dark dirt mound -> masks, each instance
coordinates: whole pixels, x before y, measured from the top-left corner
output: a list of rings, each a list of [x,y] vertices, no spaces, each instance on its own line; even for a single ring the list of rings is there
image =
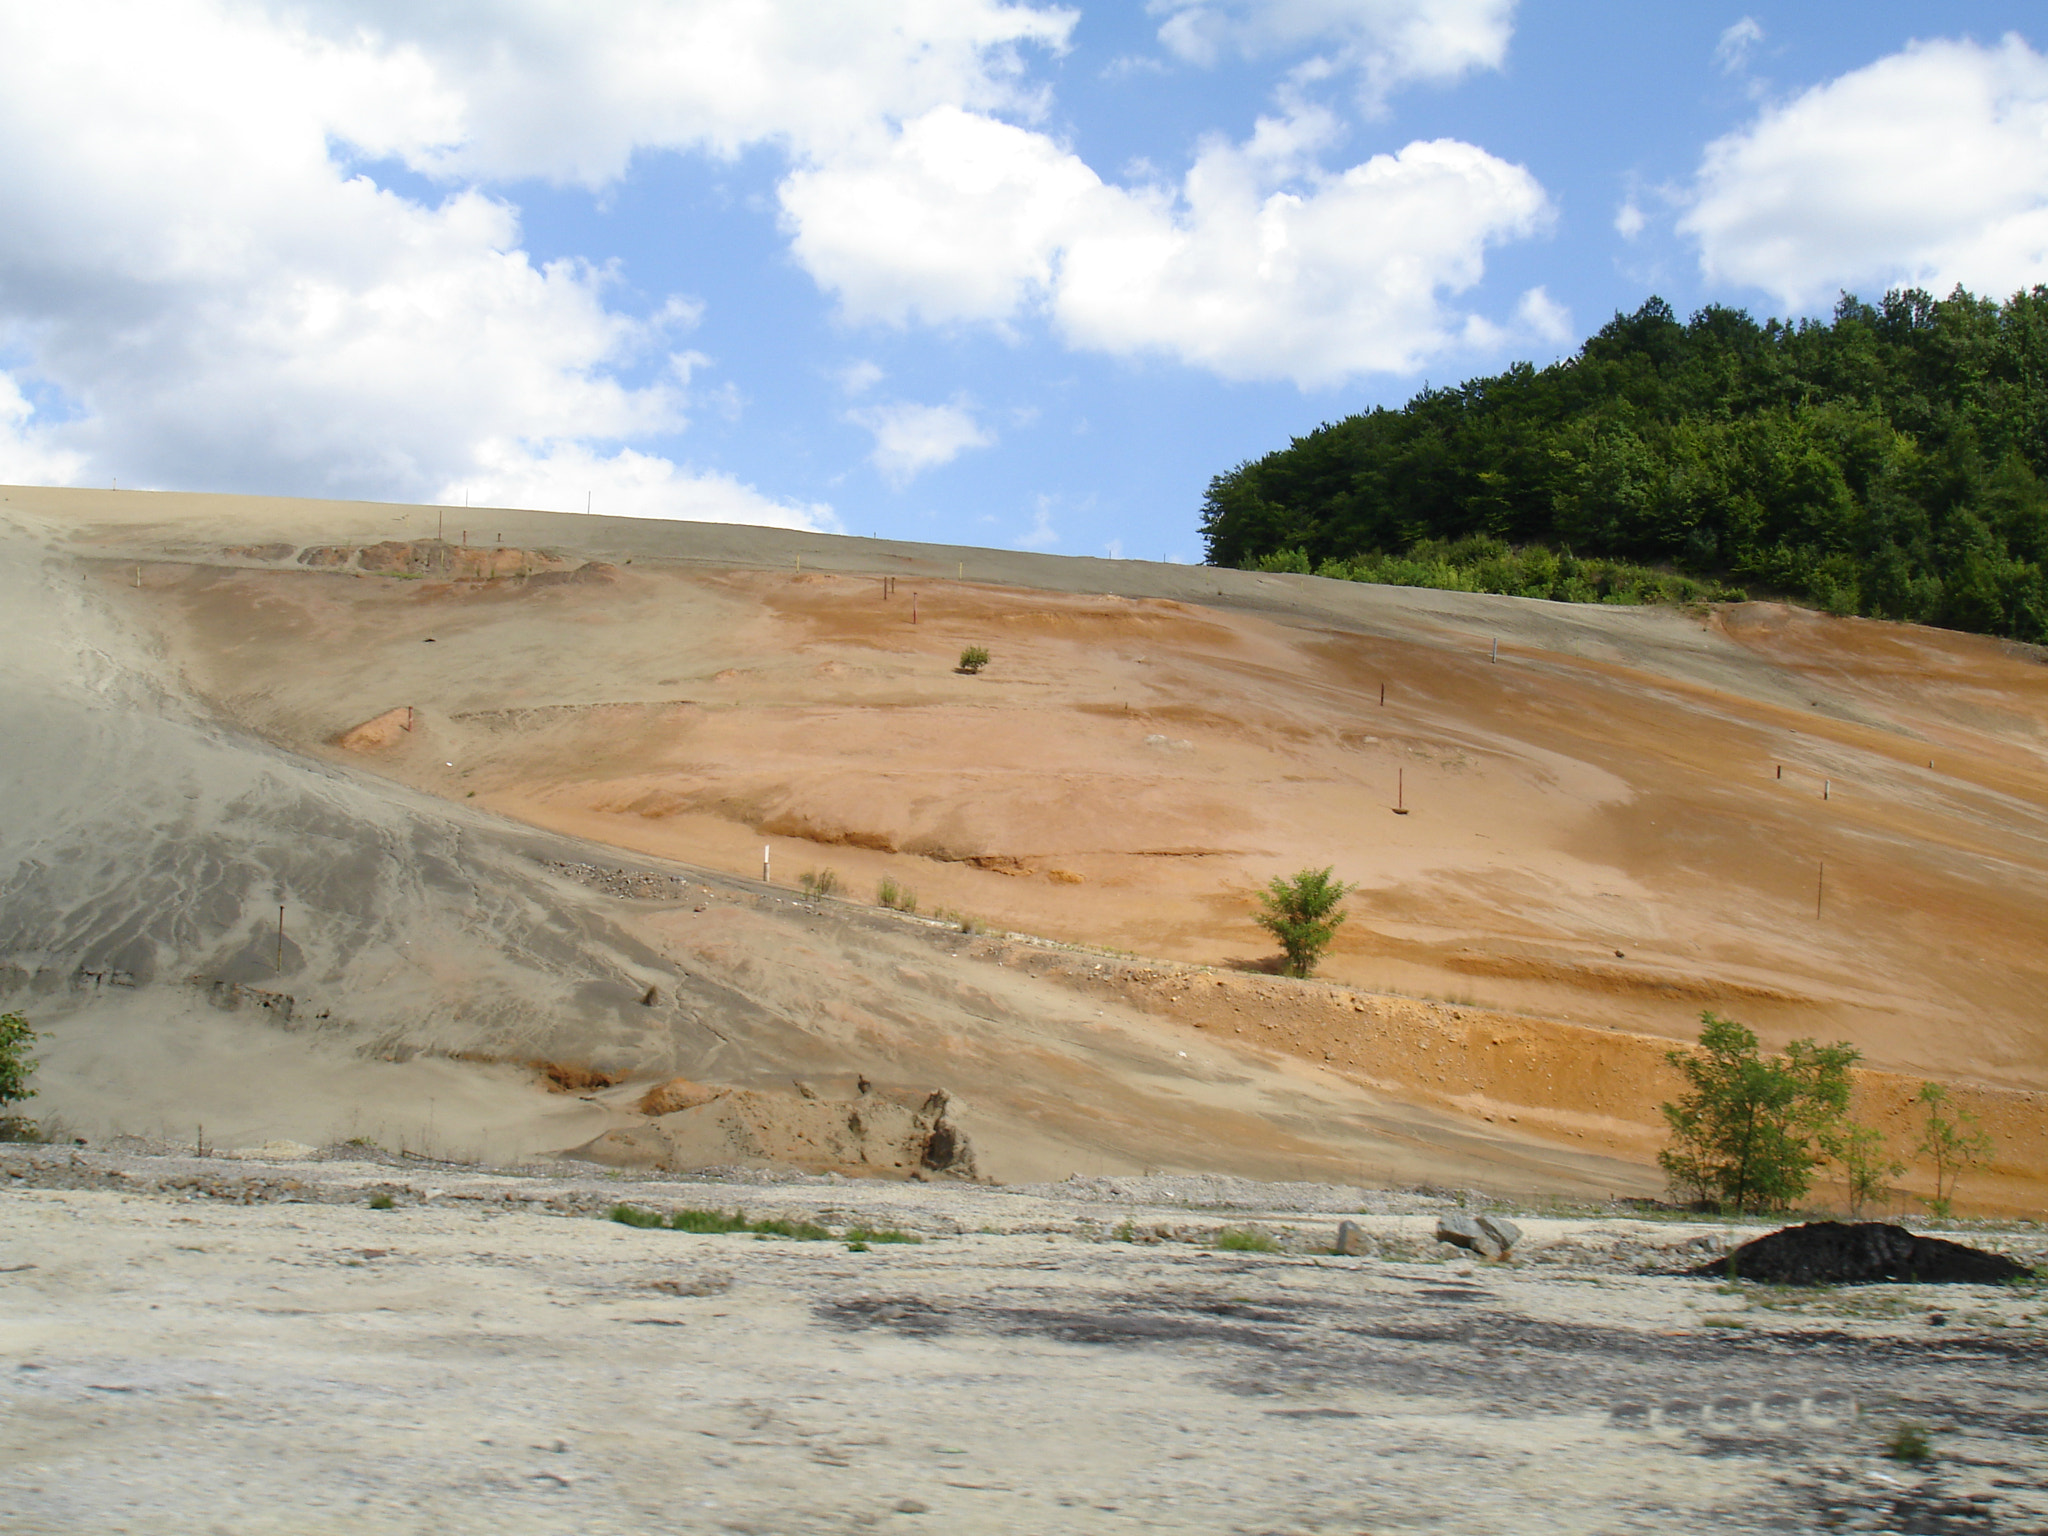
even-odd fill
[[[1718,1276],[1780,1284],[1811,1285],[1884,1282],[1941,1283],[1999,1283],[2032,1276],[2033,1271],[2010,1258],[1941,1239],[1918,1236],[1898,1226],[1880,1223],[1847,1224],[1829,1221],[1790,1226],[1743,1245],[1727,1255],[1689,1272],[1696,1277]]]

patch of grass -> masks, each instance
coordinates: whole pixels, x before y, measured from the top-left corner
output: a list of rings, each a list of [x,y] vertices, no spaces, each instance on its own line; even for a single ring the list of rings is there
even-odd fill
[[[858,1240],[847,1241],[846,1247],[848,1252],[867,1252],[872,1251],[866,1242]]]
[[[1911,1420],[1902,1420],[1894,1427],[1884,1444],[1883,1453],[1887,1458],[1906,1464],[1919,1465],[1931,1460],[1933,1452],[1929,1434],[1925,1426]]]
[[[800,1241],[827,1240],[831,1234],[823,1227],[810,1223],[773,1218],[749,1221],[741,1210],[730,1215],[715,1211],[687,1209],[674,1212],[669,1219],[669,1227],[676,1231],[711,1235],[740,1233],[766,1237],[777,1236]]]
[[[380,1192],[371,1198],[367,1206],[373,1210],[389,1210],[395,1208],[395,1202],[390,1194]]]
[[[899,885],[893,877],[884,876],[878,884],[876,902],[883,907],[915,915],[918,909],[918,899],[914,891]]]
[[[659,1228],[663,1224],[661,1216],[655,1212],[643,1210],[626,1204],[614,1204],[607,1213],[608,1220],[635,1228]]]
[[[799,885],[807,895],[818,897],[832,896],[841,889],[841,880],[836,870],[829,866],[820,869],[804,872],[799,878]]]
[[[848,1229],[844,1235],[850,1247],[857,1243],[865,1247],[875,1244],[920,1244],[924,1241],[920,1236],[897,1229],[871,1229],[862,1224]]]
[[[1226,1228],[1219,1229],[1212,1244],[1216,1250],[1235,1252],[1275,1253],[1282,1251],[1279,1243],[1268,1233],[1252,1228]]]
[[[971,645],[964,648],[960,656],[959,670],[964,673],[972,674],[977,673],[988,665],[991,659],[990,654],[985,648],[977,645]]]

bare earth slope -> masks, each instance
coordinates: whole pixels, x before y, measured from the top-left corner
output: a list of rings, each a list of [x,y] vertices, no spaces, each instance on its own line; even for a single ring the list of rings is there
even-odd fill
[[[530,1150],[633,1124],[626,1095],[667,1074],[758,1087],[808,1073],[841,1097],[860,1073],[898,1095],[947,1088],[992,1173],[1164,1165],[1282,1173],[1314,1163],[1547,1187],[1649,1190],[1661,1041],[1690,1037],[1707,1006],[1785,1038],[1850,1038],[1866,1053],[1873,1103],[1906,1140],[1904,1096],[1923,1074],[1954,1082],[2004,1133],[1988,1204],[2039,1208],[2048,1017],[2048,667],[2000,642],[1751,605],[1708,615],[1556,605],[1187,568],[891,544],[736,528],[475,510],[437,542],[434,509],[13,489],[6,504],[7,661],[10,775],[0,961],[93,1029],[59,1032],[50,1065],[68,1113],[97,1115],[82,1085],[156,1074],[129,1035],[173,1016],[231,1057],[278,1055],[275,1114],[236,1130],[313,1136],[284,1109],[323,1090],[286,1069],[325,1049],[339,1073],[412,1072],[408,1087],[354,1087],[353,1112],[430,1110],[442,1137],[520,1126]],[[1273,874],[1326,863],[1361,886],[1320,987],[1267,981],[1249,894]],[[885,876],[989,925],[1173,962],[1071,957],[787,896],[799,872],[830,867],[860,900]],[[490,1096],[537,1094],[512,1068],[456,1067],[448,1054],[585,1066],[634,1079],[603,1102],[544,1100],[546,1129]],[[667,900],[635,901],[553,866],[639,867],[679,877]],[[222,986],[284,994],[323,1031],[278,1045],[276,1011]],[[967,643],[995,655],[979,677],[953,670]],[[758,875],[766,844],[781,897],[728,876]],[[287,906],[285,971],[270,951],[279,900]]]

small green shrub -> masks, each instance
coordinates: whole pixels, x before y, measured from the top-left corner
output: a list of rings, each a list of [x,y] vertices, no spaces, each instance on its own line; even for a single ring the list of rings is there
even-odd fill
[[[866,1242],[856,1239],[847,1242],[846,1247],[848,1252],[867,1252],[872,1251]]]
[[[1924,1426],[1914,1421],[1906,1420],[1898,1423],[1886,1440],[1883,1454],[1888,1458],[1902,1463],[1918,1465],[1931,1459],[1933,1452],[1928,1432]]]
[[[720,1212],[690,1209],[674,1211],[669,1220],[669,1228],[676,1231],[701,1234],[722,1234],[745,1230],[745,1220],[742,1212],[728,1216]]]
[[[741,1210],[728,1215],[714,1211],[689,1209],[674,1212],[669,1219],[669,1227],[675,1231],[710,1235],[739,1233],[760,1236],[777,1236],[800,1241],[818,1241],[828,1239],[831,1235],[827,1229],[811,1223],[772,1218],[749,1221]]]
[[[977,673],[988,665],[991,659],[990,654],[985,648],[977,645],[971,645],[963,649],[960,657],[959,670],[964,673],[973,674]]]
[[[0,1015],[0,1107],[36,1097],[36,1090],[27,1083],[37,1066],[28,1053],[37,1037],[22,1014],[12,1012]]]
[[[368,1203],[369,1208],[373,1210],[389,1210],[394,1208],[395,1202],[390,1194],[380,1192],[372,1197]]]
[[[1282,1251],[1279,1243],[1269,1234],[1253,1228],[1223,1228],[1218,1231],[1212,1247],[1220,1251],[1267,1253],[1276,1253]]]
[[[831,896],[841,889],[840,877],[834,868],[827,867],[805,872],[799,878],[799,884],[806,894],[817,897]]]
[[[860,1251],[873,1244],[920,1244],[923,1240],[920,1236],[895,1229],[871,1229],[861,1224],[849,1229],[844,1235],[850,1246],[856,1244],[862,1245]]]
[[[1300,870],[1290,879],[1275,877],[1258,897],[1261,907],[1254,920],[1280,941],[1285,955],[1284,975],[1300,978],[1312,977],[1318,960],[1332,941],[1345,916],[1336,909],[1353,887],[1332,879],[1332,868],[1326,867],[1320,870]]]
[[[918,899],[913,891],[898,884],[893,877],[884,876],[878,885],[876,901],[883,907],[915,915],[918,909]]]
[[[636,1228],[659,1228],[662,1224],[662,1219],[658,1213],[644,1210],[625,1204],[614,1204],[607,1213],[608,1219],[614,1222]]]
[[[1926,1110],[1925,1132],[1916,1149],[1934,1165],[1936,1194],[1926,1202],[1931,1213],[1942,1220],[1951,1217],[1956,1186],[1963,1173],[1987,1161],[1994,1150],[1990,1136],[1981,1129],[1977,1117],[1964,1110],[1949,1112],[1950,1096],[1945,1086],[1925,1081],[1917,1097]]]

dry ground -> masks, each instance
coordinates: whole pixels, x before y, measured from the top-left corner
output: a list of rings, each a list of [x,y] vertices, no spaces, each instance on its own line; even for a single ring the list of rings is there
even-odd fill
[[[1745,1235],[1741,1229],[1603,1215],[1532,1215],[1513,1263],[1446,1256],[1431,1239],[1442,1196],[1164,1176],[1005,1189],[825,1181],[656,1183],[349,1162],[230,1162],[4,1149],[0,1172],[0,1499],[9,1532],[314,1536],[327,1532],[1108,1532],[1249,1533],[1823,1531],[2023,1534],[2048,1530],[2048,1385],[2039,1369],[2048,1299],[2039,1287],[1868,1287],[1797,1294],[1671,1276]],[[636,1230],[601,1219],[614,1200],[649,1210],[713,1209],[906,1231],[924,1242],[870,1246]],[[1883,1452],[1902,1421],[1930,1431],[1934,1460],[1905,1466]],[[2040,1260],[2048,1239],[2038,1230],[1974,1231],[1970,1239]],[[1322,1253],[1344,1214],[1367,1229],[1377,1257]],[[1219,1231],[1269,1232],[1282,1252],[1218,1251]]]

